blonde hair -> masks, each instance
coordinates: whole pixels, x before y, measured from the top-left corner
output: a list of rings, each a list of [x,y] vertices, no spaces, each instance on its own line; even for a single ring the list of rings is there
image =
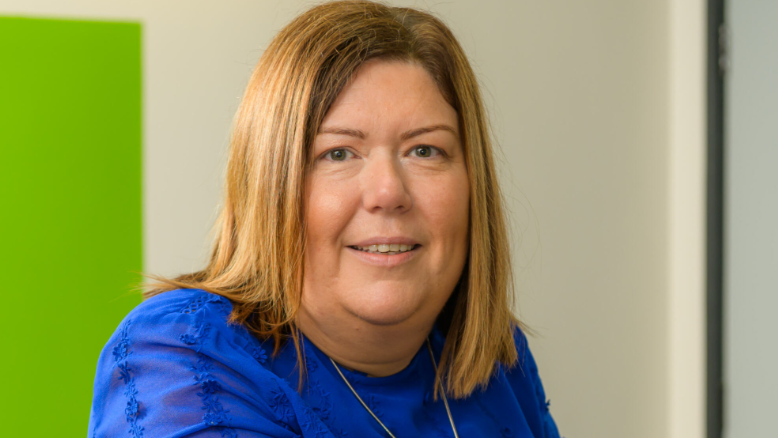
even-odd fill
[[[457,287],[437,320],[446,337],[437,377],[445,382],[447,395],[459,399],[486,385],[498,363],[514,365],[517,355],[512,332],[519,322],[511,313],[513,285],[508,240],[486,117],[477,81],[459,42],[442,22],[426,12],[359,0],[323,3],[299,15],[276,35],[256,65],[234,120],[227,171],[224,203],[216,229],[218,233],[210,261],[203,270],[170,279],[154,277],[159,281],[143,294],[145,298],[176,288],[198,288],[229,298],[234,305],[229,321],[243,324],[260,339],[274,338],[276,354],[290,336],[300,359],[301,348],[295,320],[301,302],[305,232],[303,209],[303,183],[312,159],[310,148],[319,127],[330,106],[363,62],[375,58],[413,62],[425,68],[436,82],[442,94],[458,115],[470,186],[469,255]],[[301,381],[305,367],[300,365]]]

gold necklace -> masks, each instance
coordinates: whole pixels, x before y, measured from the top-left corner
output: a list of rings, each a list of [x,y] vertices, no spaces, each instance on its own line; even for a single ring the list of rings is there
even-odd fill
[[[345,377],[338,366],[331,357],[330,360],[340,376],[347,385],[357,399],[368,412],[381,426],[391,438],[396,438],[383,423],[372,411],[357,393],[355,390]],[[450,410],[449,406],[442,383],[440,381],[440,388],[446,410],[455,438],[459,438]],[[426,344],[437,376],[437,366],[430,343],[429,338],[426,338]]]

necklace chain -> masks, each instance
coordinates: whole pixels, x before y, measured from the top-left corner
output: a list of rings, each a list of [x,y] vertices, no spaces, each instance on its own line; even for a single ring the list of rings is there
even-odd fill
[[[330,360],[340,376],[347,385],[357,399],[367,411],[386,432],[391,438],[397,438],[391,432],[367,405],[357,393],[353,387],[346,378],[338,366],[331,357]],[[459,438],[451,413],[442,383],[440,381],[440,388],[446,410],[455,438]],[[437,376],[437,365],[430,343],[429,338],[427,338],[426,343],[434,369]]]

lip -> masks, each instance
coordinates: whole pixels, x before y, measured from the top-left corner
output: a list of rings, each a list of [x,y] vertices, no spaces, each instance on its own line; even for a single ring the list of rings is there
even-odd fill
[[[351,244],[347,246],[356,246],[367,247],[372,245],[387,244],[402,244],[406,245],[411,246],[419,244],[419,242],[411,238],[402,236],[396,236],[392,237],[373,237],[359,242]]]
[[[348,247],[345,248],[352,254],[364,262],[376,266],[389,268],[400,265],[414,258],[423,247],[420,245],[411,250],[398,254],[379,254],[371,253]],[[366,246],[361,244],[358,246]]]

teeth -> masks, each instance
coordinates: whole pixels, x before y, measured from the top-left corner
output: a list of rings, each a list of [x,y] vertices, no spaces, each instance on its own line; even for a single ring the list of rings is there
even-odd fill
[[[367,247],[354,246],[354,248],[367,252],[374,253],[386,254],[391,255],[409,251],[413,249],[415,245],[393,244],[379,244],[377,245],[371,245]]]

